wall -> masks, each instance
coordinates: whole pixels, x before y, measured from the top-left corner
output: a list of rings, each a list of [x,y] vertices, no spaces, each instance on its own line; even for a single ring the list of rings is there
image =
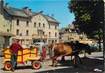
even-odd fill
[[[37,30],[40,29],[44,31],[44,35],[47,35],[47,39],[47,43],[50,43],[48,41],[51,40],[57,40],[58,42],[59,36],[58,25],[56,30],[55,27],[56,23],[52,23],[47,21],[47,19],[41,14],[37,14],[39,15],[35,15],[32,19],[32,24],[36,23],[36,27],[34,29],[34,34],[38,34]],[[57,33],[57,37],[55,37],[55,31]],[[49,31],[51,34],[51,36],[49,36]],[[46,27],[43,27],[43,23],[45,26]],[[39,24],[40,22],[40,26],[39,28]],[[50,24],[50,29],[49,27]]]
[[[32,24],[32,23],[29,19],[17,17],[14,17],[14,19],[12,19],[12,28],[11,32],[17,36],[11,38],[13,38],[21,39],[21,44],[28,45],[31,43],[32,35],[33,31],[32,27],[33,29]],[[16,30],[19,29],[19,35],[16,34]],[[19,19],[19,25],[17,27],[17,19]],[[26,36],[26,30],[30,31],[29,32],[28,36],[27,34]],[[29,22],[28,26],[26,26],[26,23],[28,20]]]
[[[47,35],[47,39],[46,42],[48,43],[49,40],[52,40],[50,41],[55,40],[53,41],[57,40],[58,43],[59,39],[59,35],[58,26],[57,27],[57,29],[55,29],[55,25],[57,25],[56,23],[48,22],[45,17],[41,14],[40,14],[33,16],[32,19],[28,19],[20,17],[13,17],[12,22],[12,26],[11,30],[12,28],[11,32],[17,36],[11,38],[16,38],[21,39],[21,44],[24,45],[30,45],[32,42],[33,38],[35,39],[39,39],[38,30],[42,30],[44,33],[44,35],[42,37],[45,35]],[[21,36],[16,34],[16,31],[18,28],[20,33],[19,34],[21,33],[22,35]],[[27,37],[26,34],[26,30],[29,30],[29,34]],[[28,21],[29,21],[29,25],[27,28],[26,23]],[[19,24],[17,27],[17,19],[19,19]],[[51,32],[51,36],[49,38],[49,32]],[[32,35],[37,35],[37,37],[32,37],[34,36]],[[57,33],[57,35],[55,38],[55,33]],[[46,27],[43,27],[43,23],[45,26]],[[39,28],[39,24],[40,22],[40,26]],[[49,27],[50,24],[50,29]]]
[[[5,34],[2,33],[9,33],[10,32],[10,29],[11,23],[3,17],[4,16],[0,14],[0,35],[1,33],[0,38],[0,46],[1,48],[9,46],[9,41],[5,41],[5,40],[9,40],[9,37],[7,36],[4,37]],[[9,32],[7,32],[7,28],[9,31]],[[8,37],[8,38],[7,39],[7,37]],[[8,43],[7,44],[7,42],[8,42]]]

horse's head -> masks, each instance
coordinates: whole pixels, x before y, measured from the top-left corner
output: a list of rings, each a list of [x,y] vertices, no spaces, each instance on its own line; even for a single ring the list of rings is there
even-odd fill
[[[87,44],[83,44],[82,49],[85,50],[86,53],[91,54],[91,49],[89,45]]]
[[[88,44],[80,43],[77,41],[75,44],[75,48],[81,51],[84,50],[86,53],[91,54],[91,49],[89,45]]]
[[[57,43],[51,43],[53,44],[49,44],[48,47],[49,49],[53,49],[57,47]]]
[[[91,52],[91,48],[87,43],[85,51],[89,54],[91,54],[92,50]]]

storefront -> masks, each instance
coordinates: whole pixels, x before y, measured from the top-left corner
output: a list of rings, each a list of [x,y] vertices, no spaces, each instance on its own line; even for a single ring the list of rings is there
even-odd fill
[[[0,31],[0,48],[7,48],[10,44],[10,40],[11,36],[15,36],[11,33],[3,32]]]

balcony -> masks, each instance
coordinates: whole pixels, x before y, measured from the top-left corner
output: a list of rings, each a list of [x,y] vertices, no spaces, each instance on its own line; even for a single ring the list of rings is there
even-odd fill
[[[48,38],[47,35],[45,35],[33,34],[32,37],[34,39],[47,39]]]

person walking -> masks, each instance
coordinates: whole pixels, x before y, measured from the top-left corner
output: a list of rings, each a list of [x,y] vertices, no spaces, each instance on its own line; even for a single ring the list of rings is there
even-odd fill
[[[10,50],[12,54],[11,57],[12,69],[10,70],[14,71],[17,63],[17,60],[18,50],[22,50],[23,49],[21,45],[19,44],[19,40],[18,39],[14,39],[14,40],[11,46],[10,45]]]

